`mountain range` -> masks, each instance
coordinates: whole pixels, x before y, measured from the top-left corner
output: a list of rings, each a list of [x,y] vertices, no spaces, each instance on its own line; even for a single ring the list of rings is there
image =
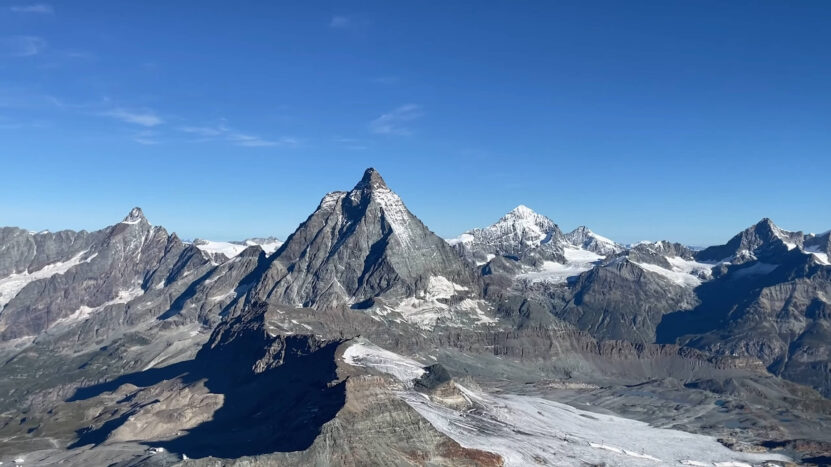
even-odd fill
[[[564,233],[553,220],[520,205],[488,227],[472,229],[453,239],[441,239],[422,223],[373,168],[351,190],[326,193],[313,213],[283,242],[271,237],[232,242],[186,241],[149,222],[137,207],[120,222],[96,231],[33,232],[9,226],[0,232],[0,461],[42,465],[526,465],[533,463],[564,465],[740,465],[789,462],[823,464],[831,461],[831,245],[829,232],[819,235],[785,231],[766,218],[720,245],[697,249],[668,241],[623,245],[583,227]]]

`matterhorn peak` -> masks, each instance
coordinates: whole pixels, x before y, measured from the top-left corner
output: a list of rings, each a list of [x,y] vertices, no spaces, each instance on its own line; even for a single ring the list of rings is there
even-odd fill
[[[126,224],[136,224],[142,221],[146,221],[146,219],[141,208],[139,207],[134,207],[124,219],[121,223]]]
[[[389,189],[378,171],[371,167],[365,170],[363,177],[360,182],[355,186],[355,190],[368,189],[372,190],[381,189]]]

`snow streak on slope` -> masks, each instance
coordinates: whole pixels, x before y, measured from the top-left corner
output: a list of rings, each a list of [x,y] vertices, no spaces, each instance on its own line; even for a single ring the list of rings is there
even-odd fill
[[[410,389],[400,392],[399,396],[440,431],[466,447],[494,452],[502,456],[507,466],[520,466],[541,464],[558,465],[604,464],[625,466],[656,465],[751,465],[767,460],[785,461],[785,457],[775,454],[753,454],[733,452],[710,437],[673,430],[652,427],[645,423],[615,416],[593,413],[542,398],[516,395],[493,395],[456,385],[473,408],[461,411],[438,404],[425,394]],[[415,361],[384,350],[365,342],[356,342],[344,354],[344,360],[349,364],[368,367],[393,375],[411,389],[413,380],[423,374]]]
[[[25,272],[10,275],[0,279],[0,311],[28,284],[35,281],[48,278],[57,274],[62,274],[66,272],[71,268],[83,262],[87,262],[95,257],[95,254],[84,260],[80,259],[89,251],[84,251],[65,262],[53,263],[45,266],[39,270],[32,272],[25,271]]]
[[[123,290],[118,293],[117,297],[98,306],[94,307],[82,306],[72,314],[66,317],[62,318],[55,322],[55,325],[75,323],[84,320],[94,313],[98,311],[102,310],[111,305],[128,303],[142,295],[144,291],[139,285],[127,290]]]
[[[381,207],[384,214],[384,217],[391,227],[394,234],[399,240],[401,244],[405,249],[409,249],[413,243],[410,234],[409,223],[411,222],[412,216],[409,212],[399,196],[386,187],[378,187],[373,192],[373,197]]]

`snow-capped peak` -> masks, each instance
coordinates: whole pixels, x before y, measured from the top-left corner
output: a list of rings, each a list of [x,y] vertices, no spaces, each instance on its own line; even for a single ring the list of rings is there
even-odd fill
[[[597,234],[585,226],[581,226],[564,235],[565,241],[574,246],[603,255],[614,254],[624,250],[624,247],[618,244],[612,240],[603,236]]]
[[[518,257],[522,257],[532,251],[554,260],[562,261],[562,246],[565,242],[558,226],[550,219],[533,211],[524,205],[520,205],[506,214],[493,224],[487,227],[470,230],[455,239],[447,240],[452,245],[456,245],[464,249],[478,261],[496,255]]]
[[[553,230],[559,230],[554,222],[545,216],[541,215],[524,205],[519,205],[505,215],[494,224],[484,229],[496,232],[505,232],[510,231],[520,235],[525,242],[538,243],[543,241],[550,235]]]
[[[540,216],[537,213],[528,207],[522,204],[520,204],[507,214],[515,217],[524,218],[531,218],[535,216]]]
[[[594,240],[600,243],[612,245],[617,243],[610,239],[595,233],[586,226],[580,226],[565,235],[567,240],[571,243],[575,245],[581,244],[587,241]]]

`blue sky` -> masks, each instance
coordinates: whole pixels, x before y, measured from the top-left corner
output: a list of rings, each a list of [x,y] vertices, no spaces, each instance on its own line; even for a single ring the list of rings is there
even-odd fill
[[[116,222],[138,204],[152,221],[189,238],[235,239],[273,234],[285,238],[316,206],[324,192],[352,188],[366,167],[375,166],[416,215],[441,236],[454,236],[471,227],[488,225],[520,202],[552,218],[567,230],[582,224],[616,240],[669,239],[696,245],[719,243],[766,215],[785,228],[819,232],[831,228],[828,192],[831,169],[831,3],[823,1],[645,2],[339,2],[77,1],[0,3],[0,224],[34,229],[96,229]]]

